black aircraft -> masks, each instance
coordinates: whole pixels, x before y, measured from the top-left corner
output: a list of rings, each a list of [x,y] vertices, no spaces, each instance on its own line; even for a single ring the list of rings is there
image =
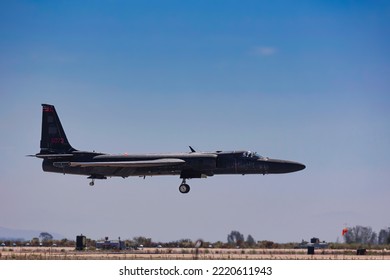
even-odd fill
[[[182,182],[178,190],[182,193],[190,192],[190,186],[186,183],[186,179],[197,178],[203,178],[210,176],[224,174],[275,174],[295,172],[304,169],[305,165],[297,162],[273,159],[261,156],[254,152],[246,151],[236,151],[196,152],[190,145],[190,152],[184,153],[142,154],[134,154],[114,155],[102,153],[82,151],[77,150],[70,145],[55,109],[54,105],[42,104],[42,126],[40,146],[40,153],[31,156],[43,159],[42,167],[43,171],[67,174],[84,175],[91,179],[90,185],[94,186],[94,179],[105,179],[109,177],[122,177],[137,176],[141,177],[163,175],[180,175]]]

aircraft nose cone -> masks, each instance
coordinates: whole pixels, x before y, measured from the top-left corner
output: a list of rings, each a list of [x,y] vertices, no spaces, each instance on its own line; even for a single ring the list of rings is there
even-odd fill
[[[299,171],[305,169],[306,167],[305,165],[298,162],[284,160],[272,159],[267,159],[265,162],[268,164],[269,168],[268,173],[273,174],[287,173]]]
[[[305,165],[298,162],[288,161],[284,161],[283,163],[282,161],[280,168],[286,173],[294,172],[302,170],[306,168],[306,166]]]
[[[306,167],[305,165],[297,162],[293,164],[292,165],[292,169],[293,167],[294,171],[299,171],[305,169]]]

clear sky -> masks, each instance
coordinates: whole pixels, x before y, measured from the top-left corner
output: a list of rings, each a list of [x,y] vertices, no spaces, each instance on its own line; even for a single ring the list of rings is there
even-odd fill
[[[384,1],[110,1],[0,1],[0,226],[16,229],[26,229],[56,232],[73,239],[79,233],[92,237],[131,238],[142,235],[157,241],[171,241],[185,238],[224,241],[232,229],[257,239],[284,242],[306,240],[314,236],[327,241],[337,241],[344,226],[369,225],[376,231],[390,226],[389,210],[390,184],[390,2]],[[185,196],[177,190],[181,181],[178,177],[120,178],[98,181],[92,189],[85,177],[45,173],[41,169],[41,160],[24,156],[39,151],[41,120],[41,103],[55,104],[71,145],[78,149],[114,153],[189,152],[188,144],[200,151],[231,150],[254,150],[265,156],[302,162],[308,167],[300,172],[282,175],[219,176],[190,180],[191,192]]]

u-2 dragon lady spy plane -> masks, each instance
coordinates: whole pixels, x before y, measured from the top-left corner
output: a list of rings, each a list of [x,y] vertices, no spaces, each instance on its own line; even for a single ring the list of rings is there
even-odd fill
[[[84,175],[91,179],[90,185],[94,186],[94,179],[105,179],[109,177],[123,177],[136,176],[179,175],[182,180],[178,190],[182,193],[190,192],[190,186],[186,183],[186,179],[203,178],[208,176],[228,174],[275,174],[295,172],[304,169],[305,165],[297,162],[273,159],[261,156],[254,152],[246,151],[235,151],[197,152],[190,146],[190,152],[184,153],[138,154],[113,155],[102,153],[82,151],[77,150],[70,145],[55,109],[54,105],[42,104],[42,126],[40,146],[40,152],[32,156],[43,159],[42,167],[43,171],[67,174]]]

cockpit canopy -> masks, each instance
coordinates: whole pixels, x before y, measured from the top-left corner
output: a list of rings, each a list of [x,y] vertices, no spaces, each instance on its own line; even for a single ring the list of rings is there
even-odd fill
[[[242,156],[248,158],[258,159],[262,158],[264,158],[257,153],[258,152],[245,151]]]

